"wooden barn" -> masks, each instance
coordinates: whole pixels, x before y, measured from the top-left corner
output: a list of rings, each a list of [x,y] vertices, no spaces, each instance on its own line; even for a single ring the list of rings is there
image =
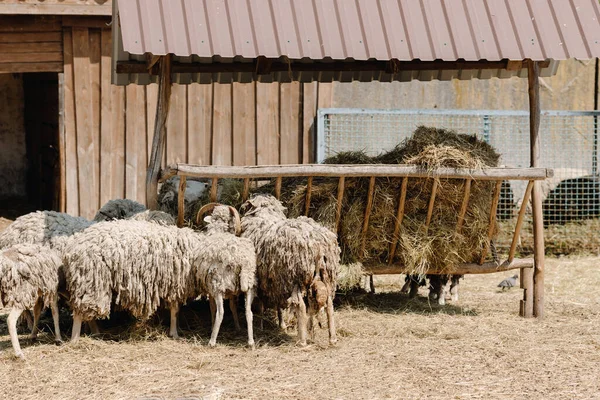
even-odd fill
[[[21,207],[54,209],[90,218],[106,200],[125,197],[145,202],[145,179],[153,131],[158,89],[157,84],[118,86],[111,84],[112,27],[111,22],[112,4],[110,0],[69,0],[25,1],[9,0],[0,2],[0,150],[0,199],[11,206],[16,198]],[[332,87],[330,83],[229,83],[173,85],[171,96],[172,112],[168,119],[165,163],[184,162],[201,164],[242,165],[312,162],[311,138],[317,107],[331,106]]]

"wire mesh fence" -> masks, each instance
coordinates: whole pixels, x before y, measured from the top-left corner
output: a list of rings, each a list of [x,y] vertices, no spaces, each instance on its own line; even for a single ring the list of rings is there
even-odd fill
[[[524,111],[462,110],[380,110],[358,109],[321,109],[318,113],[317,146],[317,159],[320,163],[327,157],[343,151],[362,150],[369,155],[376,155],[393,147],[412,135],[417,126],[422,125],[455,130],[460,133],[473,134],[492,145],[501,155],[501,165],[509,167],[528,167],[530,163],[529,124],[529,113]],[[590,219],[600,223],[600,178],[598,174],[598,119],[600,111],[543,111],[540,122],[541,154],[540,166],[554,169],[554,177],[542,182],[544,224],[553,232],[546,240],[551,246],[554,239],[560,252],[564,242],[583,234],[591,237],[600,236],[600,232],[586,232],[596,229],[600,224],[589,225]],[[527,181],[507,181],[503,183],[497,218],[503,222],[504,230],[511,231],[527,185]],[[510,237],[502,235],[498,247],[502,250],[508,248]],[[526,225],[524,229],[524,236],[531,227]]]

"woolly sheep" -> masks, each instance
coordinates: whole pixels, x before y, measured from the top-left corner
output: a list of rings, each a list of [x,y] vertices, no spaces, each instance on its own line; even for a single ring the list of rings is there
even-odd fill
[[[58,298],[59,274],[62,263],[58,252],[43,246],[32,244],[18,244],[0,251],[0,305],[11,309],[7,321],[10,336],[15,355],[20,358],[24,358],[18,339],[16,328],[17,321],[22,312],[26,310],[33,310],[33,326],[31,338],[36,339],[38,330],[37,325],[43,307],[51,307],[54,324],[56,342],[61,342],[58,307],[57,302]]]
[[[171,309],[170,335],[177,339],[177,315],[180,305],[200,294],[194,280],[191,259],[200,243],[201,236],[186,228],[181,229],[174,226],[162,226],[151,222],[121,220],[109,222],[100,222],[74,236],[64,256],[64,266],[66,282],[74,317],[72,340],[78,341],[82,321],[86,321],[108,317],[114,294],[114,303],[121,308],[130,312],[138,318],[145,319],[155,312],[163,300]]]
[[[275,306],[285,308],[290,305],[295,311],[297,316],[299,341],[301,345],[306,345],[307,313],[305,299],[309,294],[309,316],[311,320],[321,307],[326,307],[329,329],[329,339],[332,344],[336,342],[336,337],[333,310],[333,298],[336,287],[336,275],[340,260],[340,251],[335,234],[306,216],[288,220],[284,214],[285,209],[279,201],[272,196],[266,195],[256,195],[243,204],[242,236],[251,239],[257,251],[257,272],[259,297]],[[320,281],[322,285],[315,282]]]
[[[162,211],[148,210],[137,213],[127,219],[129,220],[142,221],[152,222],[161,225],[175,225],[176,221],[174,217]]]
[[[136,214],[147,210],[145,206],[135,201],[127,199],[114,199],[109,201],[100,208],[94,218],[94,222],[99,222],[106,221],[124,219],[128,218]]]
[[[180,180],[180,176],[175,176],[169,178],[162,184],[157,198],[158,208],[163,211],[175,216],[178,214],[178,195]],[[207,193],[210,188],[209,184],[189,177],[186,181],[186,187],[184,199],[185,219],[193,218],[192,213],[198,210],[197,205],[203,198],[207,197]]]
[[[212,311],[212,304],[216,305],[216,315],[213,321],[213,327],[209,346],[215,346],[218,334],[223,317],[223,299],[228,297],[237,328],[239,329],[239,323],[235,306],[238,294],[246,293],[245,308],[248,332],[248,345],[254,348],[253,329],[253,318],[251,308],[253,298],[256,287],[256,252],[250,239],[238,237],[230,232],[232,223],[234,220],[238,228],[234,230],[239,232],[239,216],[235,208],[211,203],[200,210],[198,214],[201,216],[212,208],[212,214],[203,220],[208,223],[206,232],[203,236],[202,245],[199,249],[193,263],[196,275],[196,280],[202,289],[210,298]]]

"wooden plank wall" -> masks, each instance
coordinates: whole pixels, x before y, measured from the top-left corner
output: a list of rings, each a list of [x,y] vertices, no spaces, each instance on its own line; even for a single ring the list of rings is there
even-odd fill
[[[141,202],[145,201],[145,176],[153,132],[157,95],[157,85],[118,87],[110,84],[110,70],[111,38],[109,29],[74,27],[67,27],[64,31],[64,83],[65,131],[63,149],[65,156],[64,178],[65,182],[61,209],[71,214],[92,217],[100,206],[110,199],[127,197]],[[285,163],[307,163],[314,161],[313,146],[314,121],[317,107],[329,107],[332,101],[332,84],[267,83],[205,85],[173,85],[169,118],[167,122],[167,137],[164,163],[182,162],[200,164],[237,165],[263,165]]]

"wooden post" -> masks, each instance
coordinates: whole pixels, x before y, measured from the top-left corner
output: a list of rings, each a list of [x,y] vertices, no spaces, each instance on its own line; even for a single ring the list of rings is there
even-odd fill
[[[179,228],[183,227],[184,222],[185,208],[185,198],[186,180],[186,176],[180,176],[180,180],[178,194],[178,212],[177,225]]]
[[[248,199],[249,195],[250,179],[251,178],[245,178],[243,181],[243,188],[242,201],[244,202]]]
[[[310,205],[312,192],[312,186],[313,178],[311,175],[308,179],[306,191],[305,206],[305,216],[308,216],[309,214]]]
[[[342,175],[339,179],[337,197],[336,215],[335,228],[336,232],[339,232],[339,228],[341,216],[342,205],[344,193],[345,185],[345,177]]]
[[[211,202],[215,202],[217,201],[218,191],[218,178],[212,178],[211,182],[211,186],[209,196]]]
[[[513,260],[515,254],[518,241],[525,213],[530,196],[534,181],[529,181],[522,201],[517,220],[509,253],[508,260],[509,262]]]
[[[389,266],[393,263],[393,259],[395,255],[400,229],[404,215],[405,203],[406,196],[407,190],[408,177],[404,177],[402,180],[401,190],[397,212],[396,219],[393,236],[388,262]]]
[[[496,216],[499,199],[501,191],[502,180],[497,180],[495,188],[493,198],[490,210],[490,216],[488,230],[488,239],[487,244],[483,249],[479,264],[483,264],[487,255],[491,242],[493,235],[496,222]]]
[[[456,228],[457,233],[461,233],[462,227],[468,206],[470,195],[472,179],[469,178],[465,180],[465,189],[463,199],[457,222],[457,230]]]
[[[156,112],[154,132],[150,159],[147,170],[146,183],[146,204],[148,208],[152,210],[157,209],[158,181],[161,163],[163,156],[165,147],[166,123],[169,109],[171,86],[171,55],[160,56],[160,66],[159,81],[158,98]]]
[[[276,178],[275,189],[275,196],[277,200],[279,200],[281,195],[282,179],[282,177],[278,177]]]
[[[533,282],[534,268],[520,268],[520,277],[521,287],[524,291],[523,295],[523,299],[520,304],[520,316],[527,318],[533,317],[534,294],[533,289]]]
[[[535,317],[542,318],[544,313],[544,263],[545,259],[544,252],[544,235],[541,191],[540,182],[536,181],[533,186],[532,193],[533,232],[534,240],[534,263],[533,286],[533,314]],[[530,113],[530,167],[537,167],[540,163],[540,157],[541,141],[539,135],[540,115],[541,111],[540,107],[539,84],[539,64],[531,60],[528,60],[528,86]]]
[[[363,222],[362,233],[361,232],[362,237],[360,253],[361,257],[363,257],[366,246],[366,240],[369,221],[373,203],[374,192],[375,186],[375,177],[370,177],[369,189],[367,199],[367,203]]]
[[[429,202],[427,215],[425,225],[425,230],[427,233],[430,224],[433,212],[438,185],[438,180],[434,178],[431,194],[430,200]]]

